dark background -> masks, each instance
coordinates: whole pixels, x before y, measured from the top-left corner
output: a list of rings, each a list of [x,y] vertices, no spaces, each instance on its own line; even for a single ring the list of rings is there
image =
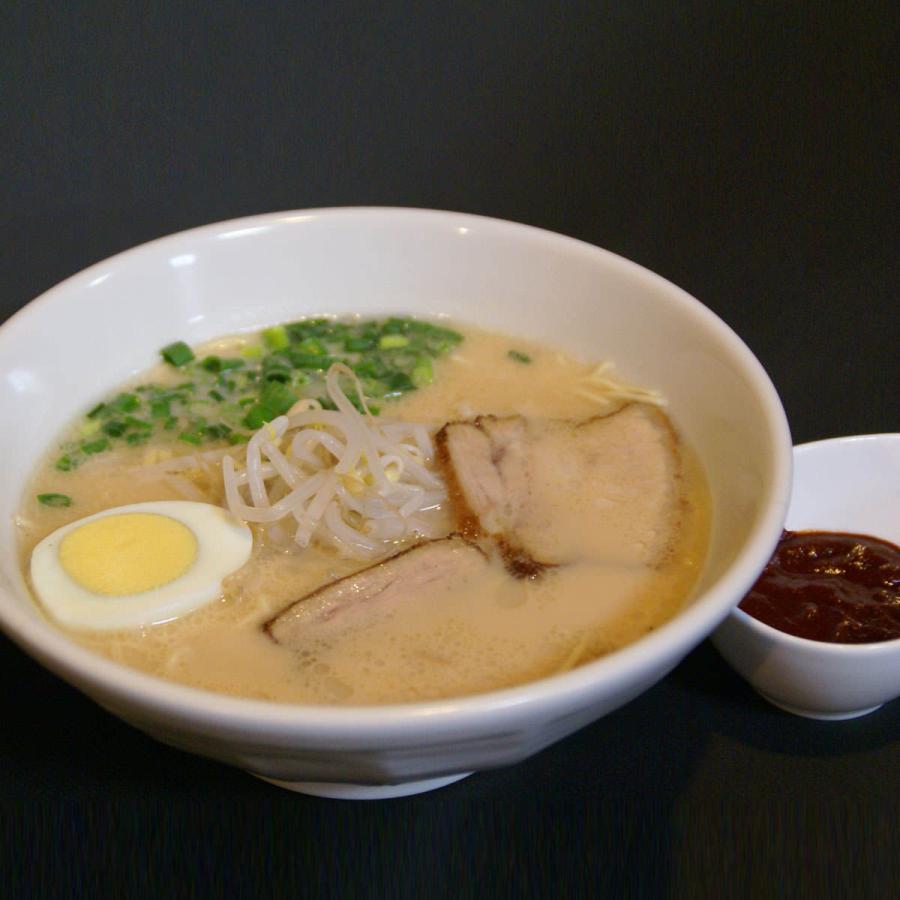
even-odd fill
[[[14,2],[1,8],[0,320],[61,279],[115,252],[173,231],[226,218],[278,209],[369,204],[437,207],[518,220],[600,244],[664,275],[699,298],[737,331],[765,365],[782,396],[796,443],[834,435],[900,430],[896,239],[898,117],[895,102],[898,26],[895,4],[664,2],[578,3],[222,3],[203,5]],[[0,647],[0,895],[17,896],[141,896],[530,897],[896,897],[900,891],[900,708],[896,702],[860,720],[833,725],[794,718],[766,705],[703,643],[671,676],[636,701],[519,766],[475,775],[432,795],[369,804],[319,800],[280,791],[239,772],[163,747],[105,714],[3,641]]]

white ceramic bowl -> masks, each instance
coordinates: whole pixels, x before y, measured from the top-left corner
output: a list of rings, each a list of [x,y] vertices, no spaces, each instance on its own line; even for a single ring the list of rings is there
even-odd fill
[[[812,718],[838,720],[859,717],[900,696],[900,639],[868,644],[844,645],[804,639],[778,631],[736,608],[713,636],[713,643],[726,659],[765,699],[790,712]],[[794,449],[794,482],[786,526],[790,530],[811,530],[866,534],[900,544],[900,433],[830,439],[801,445]]]
[[[781,404],[763,369],[742,342],[711,312],[675,286],[634,264],[582,242],[513,223],[459,214],[404,209],[337,209],[273,214],[217,224],[164,238],[99,263],[44,294],[0,328],[0,408],[9,427],[0,436],[4,475],[0,488],[0,621],[5,631],[31,655],[120,717],[168,744],[225,761],[288,786],[340,796],[377,796],[430,788],[469,771],[518,761],[627,702],[659,680],[729,612],[767,561],[780,533],[789,494],[791,444]],[[120,667],[75,645],[38,615],[24,582],[13,544],[12,519],[34,464],[68,420],[118,383],[152,364],[159,347],[177,338],[194,342],[309,315],[388,312],[441,315],[551,342],[588,358],[612,358],[624,376],[665,391],[676,422],[705,465],[715,506],[709,561],[686,609],[667,625],[617,653],[556,677],[494,693],[444,701],[375,708],[305,707],[238,699],[183,687]],[[346,788],[344,783],[389,787]]]

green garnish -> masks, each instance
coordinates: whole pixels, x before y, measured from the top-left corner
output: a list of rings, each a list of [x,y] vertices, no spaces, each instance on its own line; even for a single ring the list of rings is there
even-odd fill
[[[529,364],[532,362],[532,358],[528,355],[517,350],[509,350],[507,356],[511,359],[519,363],[525,364]]]
[[[409,338],[403,335],[390,333],[383,335],[379,340],[379,349],[396,349],[406,347],[409,343]]]
[[[245,365],[245,360],[234,358],[221,358],[214,355],[205,357],[199,364],[207,371],[218,373],[226,370],[240,368]]]
[[[262,337],[265,344],[270,350],[278,350],[287,347],[290,342],[287,330],[284,326],[280,325],[269,328],[263,330]]]
[[[252,406],[243,419],[243,424],[252,429],[257,429],[266,422],[270,421],[285,413],[297,400],[296,394],[279,381],[271,381],[266,384],[260,395],[259,402]]]
[[[171,415],[170,410],[171,401],[167,398],[157,398],[150,401],[149,406],[150,415],[154,418],[167,418]]]
[[[344,344],[344,350],[351,352],[364,352],[376,348],[376,341],[370,337],[356,337],[350,336],[345,339]]]
[[[167,362],[176,367],[180,367],[192,361],[195,357],[193,352],[189,346],[182,341],[177,341],[162,348],[160,352],[163,359]]]
[[[264,381],[272,381],[287,382],[291,379],[293,367],[291,362],[287,357],[280,353],[273,353],[263,359],[261,373]]]
[[[81,443],[80,448],[84,454],[95,454],[104,451],[110,447],[110,441],[105,437],[92,441],[86,441]]]
[[[148,382],[117,394],[92,408],[68,442],[61,446],[56,468],[63,472],[74,470],[87,457],[117,445],[140,446],[156,433],[197,446],[210,442],[238,444],[249,440],[249,432],[287,412],[299,398],[317,398],[324,393],[325,374],[335,361],[348,366],[360,379],[370,412],[377,416],[383,403],[432,383],[435,375],[434,361],[452,350],[463,336],[447,327],[398,315],[379,320],[341,322],[323,318],[304,320],[266,329],[230,357],[210,353],[198,359],[188,345],[180,340],[160,350],[163,359],[183,373],[184,381],[174,386]],[[349,399],[359,410],[364,407],[354,392]],[[334,408],[324,397],[325,408]]]
[[[289,348],[283,352],[285,359],[296,368],[306,370],[314,370],[323,371],[328,369],[333,362],[337,361],[334,357],[324,354],[306,352],[298,349]]]
[[[228,436],[231,433],[232,429],[223,423],[207,426],[204,433],[207,438],[214,440],[224,438]]]
[[[140,399],[135,393],[121,393],[104,407],[103,412],[104,416],[108,411],[123,412],[131,412],[138,408],[140,404]]]
[[[37,500],[42,504],[49,507],[68,507],[72,505],[72,499],[67,495],[59,493],[42,493],[37,495]]]
[[[327,355],[327,348],[320,340],[314,337],[310,337],[299,342],[296,349],[299,353],[319,357]]]
[[[60,471],[70,471],[77,466],[77,463],[70,455],[66,454],[56,459],[55,468]]]
[[[422,387],[430,384],[433,380],[433,366],[430,358],[426,357],[421,357],[417,362],[411,373],[411,379],[415,387]]]
[[[403,372],[398,371],[390,374],[387,379],[387,383],[389,388],[389,394],[400,394],[414,389],[415,385],[410,376]]]
[[[126,425],[122,422],[118,420],[111,420],[104,423],[102,427],[103,432],[111,437],[118,437],[124,434],[127,429]]]

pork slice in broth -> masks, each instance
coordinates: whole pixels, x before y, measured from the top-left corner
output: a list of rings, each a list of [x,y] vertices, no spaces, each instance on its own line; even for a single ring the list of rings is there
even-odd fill
[[[621,565],[648,566],[661,562],[672,542],[680,513],[680,460],[673,430],[664,414],[654,407],[634,402],[612,414],[579,421],[486,416],[446,425],[437,436],[438,459],[446,477],[459,527],[469,536],[492,536],[514,576],[534,576],[544,568],[582,560]]]
[[[314,631],[318,633],[333,626],[340,628],[359,620],[375,606],[382,611],[402,601],[421,598],[459,584],[485,571],[489,564],[487,556],[477,545],[457,535],[420,543],[381,562],[324,586],[293,603],[264,625],[264,629],[277,643],[291,646],[303,641]]]

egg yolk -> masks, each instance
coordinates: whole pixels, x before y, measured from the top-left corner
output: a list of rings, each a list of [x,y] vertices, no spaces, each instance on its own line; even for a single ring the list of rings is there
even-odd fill
[[[109,596],[122,596],[140,593],[169,583],[185,573],[197,558],[198,542],[192,531],[182,523],[165,515],[146,513],[126,513],[92,520],[69,532],[60,543],[59,557],[62,567],[73,580],[92,593]]]

